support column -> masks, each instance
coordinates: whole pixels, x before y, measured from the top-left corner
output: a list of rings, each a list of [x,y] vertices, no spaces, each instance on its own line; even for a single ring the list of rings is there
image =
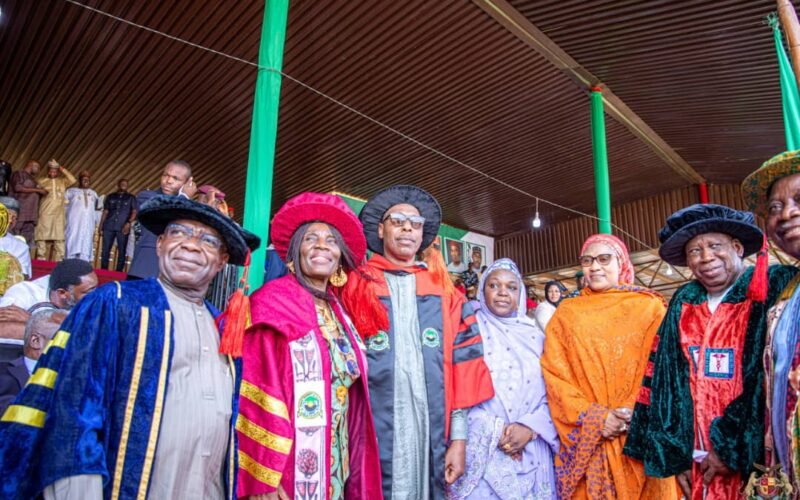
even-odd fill
[[[600,233],[611,234],[611,209],[610,186],[608,167],[602,90],[598,87],[593,87],[591,91],[591,123],[596,201],[597,205],[598,229]]]
[[[275,150],[278,123],[281,82],[281,75],[284,47],[289,0],[266,0],[259,52],[259,67],[257,77],[252,117],[248,165],[245,190],[244,215],[244,227],[261,237],[262,246],[251,255],[250,289],[255,290],[263,284],[266,249],[268,242]]]
[[[708,188],[706,183],[701,183],[697,185],[698,187],[698,192],[701,205],[702,204],[709,204]]]
[[[776,16],[773,15],[767,18],[773,29],[774,41],[778,59],[783,109],[783,113],[787,150],[795,150],[800,148],[800,102],[800,98],[797,85],[792,68],[783,46],[781,33],[779,24]]]

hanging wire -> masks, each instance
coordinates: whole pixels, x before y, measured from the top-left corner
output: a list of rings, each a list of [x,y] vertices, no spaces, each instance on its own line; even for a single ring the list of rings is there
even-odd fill
[[[599,222],[603,221],[598,217],[534,195],[487,173],[418,140],[340,101],[276,68],[262,66],[257,63],[210,48],[120,17],[99,9],[86,5],[75,0],[64,0],[65,2],[85,9],[128,25],[213,54],[263,70],[279,74],[283,77],[321,97],[426,150],[447,160],[463,167],[474,173],[527,197],[544,203],[567,212],[596,220]],[[651,250],[656,249],[614,223],[609,221],[611,226],[638,243]]]

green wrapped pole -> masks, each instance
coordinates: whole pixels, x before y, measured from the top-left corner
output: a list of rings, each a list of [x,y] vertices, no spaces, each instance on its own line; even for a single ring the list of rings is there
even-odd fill
[[[276,141],[278,122],[282,66],[289,0],[266,0],[259,52],[259,63],[253,109],[248,165],[245,190],[244,213],[244,226],[262,239],[262,246],[251,255],[250,290],[255,290],[263,284],[267,241],[268,241]]]
[[[608,168],[604,111],[602,91],[599,87],[593,87],[591,93],[591,123],[594,169],[595,187],[598,219],[598,229],[600,233],[611,234],[611,208],[610,185]]]
[[[782,95],[783,113],[787,150],[795,150],[800,148],[800,107],[800,95],[791,65],[784,49],[781,32],[778,24],[777,17],[771,17],[769,21],[773,28],[773,32],[779,67],[781,91]]]

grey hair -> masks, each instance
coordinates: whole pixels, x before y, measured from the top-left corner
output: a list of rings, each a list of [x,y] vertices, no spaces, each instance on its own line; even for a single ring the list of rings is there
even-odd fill
[[[34,330],[38,330],[44,323],[55,322],[52,317],[59,313],[64,313],[64,311],[55,307],[43,307],[34,311],[26,323],[24,331],[24,344],[27,345]]]

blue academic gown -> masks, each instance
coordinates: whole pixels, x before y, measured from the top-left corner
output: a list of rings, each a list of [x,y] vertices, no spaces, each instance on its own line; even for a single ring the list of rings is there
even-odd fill
[[[76,475],[98,474],[103,477],[105,498],[133,499],[148,491],[167,388],[174,342],[174,329],[167,299],[159,283],[154,279],[107,284],[82,299],[69,315],[45,351],[27,385],[0,419],[0,499],[31,499],[57,480]],[[228,454],[225,471],[227,498],[235,499],[237,462],[234,424],[237,416],[241,363],[229,359],[235,382]],[[217,312],[207,303],[213,315]]]

